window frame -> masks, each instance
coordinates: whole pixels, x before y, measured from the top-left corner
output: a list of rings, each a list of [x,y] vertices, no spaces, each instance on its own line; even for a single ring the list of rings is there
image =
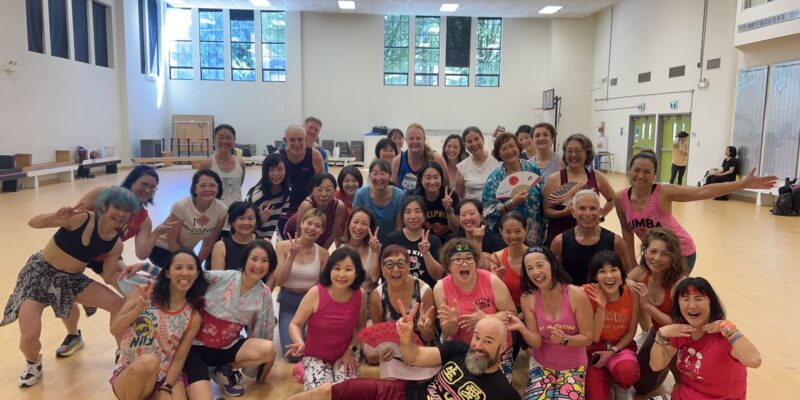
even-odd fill
[[[383,82],[384,86],[409,86],[410,55],[410,37],[411,33],[410,28],[410,23],[411,19],[409,15],[392,14],[384,15],[384,41],[383,64]],[[405,41],[405,45],[396,45],[391,46],[387,45],[387,23],[389,23],[389,19],[395,17],[400,19],[400,24],[402,24],[405,18],[405,28],[406,34]],[[391,50],[398,51],[405,50],[405,72],[399,71],[387,71],[387,56]],[[390,78],[405,78],[404,83],[393,83],[389,80],[386,80]]]
[[[225,81],[226,77],[225,70],[225,26],[224,9],[198,8],[198,46],[200,74],[200,80],[215,81]],[[203,13],[218,13],[220,26],[216,27],[216,15],[215,18],[215,25],[213,29],[220,29],[220,40],[203,40],[203,32],[204,28],[202,23]],[[222,51],[219,56],[221,61],[221,66],[204,66],[204,55],[210,56],[211,53],[204,53],[204,45],[216,45],[221,46]],[[218,78],[207,78],[204,72],[210,72],[212,71],[217,72],[222,71]],[[215,53],[214,57],[218,56]]]
[[[476,62],[475,75],[475,87],[500,87],[500,80],[502,64],[502,48],[503,26],[503,20],[499,17],[477,17],[476,44],[476,51],[475,58]],[[480,39],[481,29],[481,21],[499,21],[500,25],[499,32],[498,44],[497,48],[488,47],[482,48]],[[497,74],[492,74],[480,73],[481,66],[480,55],[482,51],[487,52],[497,51]],[[479,84],[481,78],[488,78],[496,77],[496,85]]]
[[[262,10],[260,15],[261,19],[261,71],[262,82],[286,82],[287,77],[286,32],[286,12],[278,10]],[[280,37],[269,37],[270,30],[265,30],[265,22],[271,22],[274,20],[269,18],[265,21],[264,17],[271,14],[282,15],[283,25],[283,41],[276,41],[273,39],[280,39]],[[277,46],[276,48],[282,49],[283,68],[270,68],[273,66],[268,62],[276,59],[270,56],[274,53],[266,49],[273,49],[272,46]],[[279,79],[266,79],[268,74],[271,78],[274,73],[278,73]],[[275,28],[279,30],[282,28]]]
[[[256,69],[256,36],[255,10],[251,9],[231,9],[229,12],[229,42],[231,66],[231,81],[240,82],[254,82],[256,79],[255,73]],[[251,49],[251,53],[253,68],[245,68],[237,67],[235,63],[234,48],[240,47],[245,48],[245,45]],[[241,28],[234,28],[234,21],[252,22],[252,29],[251,33],[252,41],[234,41],[235,29]],[[252,79],[245,79],[237,78],[237,72],[248,71],[252,72]],[[253,19],[233,19],[234,13],[250,14]]]
[[[167,65],[168,75],[171,80],[194,80],[194,60],[193,56],[194,52],[193,39],[193,31],[192,27],[193,21],[192,8],[174,7],[167,4],[166,16],[166,20],[169,20],[169,15],[173,10],[183,12],[188,12],[189,18],[188,39],[181,39],[169,38],[168,59]],[[173,65],[173,54],[175,54],[179,43],[186,45],[188,42],[189,54],[189,65]],[[178,77],[173,73],[178,71],[189,71],[190,73],[188,77]],[[179,51],[176,55],[182,55]]]
[[[447,32],[446,39],[445,52],[446,52],[444,73],[445,75],[445,87],[469,87],[471,71],[470,53],[472,48],[472,17],[448,16],[445,23]],[[463,19],[464,21],[468,21],[467,38],[468,36],[467,48],[461,47],[450,46],[450,27],[449,22],[451,18]],[[447,66],[447,54],[454,50],[467,50],[467,67]],[[463,80],[463,84],[450,84],[450,77],[457,77]],[[466,69],[466,71],[458,72],[450,72],[457,68]]]
[[[441,46],[441,16],[414,16],[414,86],[439,86]],[[439,31],[436,39],[437,47],[420,47],[420,33],[419,29],[421,20],[435,20],[438,22]],[[428,53],[431,50],[435,50],[435,63],[433,65],[435,72],[418,72],[418,67],[420,64],[417,57],[421,52]],[[417,77],[424,78],[433,78],[432,82],[424,83],[425,79],[418,80]]]

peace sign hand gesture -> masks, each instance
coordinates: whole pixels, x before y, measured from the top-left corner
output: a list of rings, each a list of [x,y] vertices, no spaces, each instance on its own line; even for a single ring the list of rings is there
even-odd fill
[[[496,253],[491,253],[486,258],[489,264],[490,271],[500,278],[504,276],[506,269],[498,257]]]
[[[55,220],[58,221],[67,221],[73,216],[79,213],[75,208],[71,207],[63,207],[56,211],[55,216]]]
[[[379,227],[380,226],[376,227],[374,232],[368,229],[369,239],[369,245],[372,250],[374,254],[379,254],[381,249],[381,244],[378,235]]]
[[[151,302],[153,288],[153,284],[152,282],[146,285],[137,285],[133,287],[137,288],[134,290],[139,293],[136,299],[136,308],[140,313],[146,309],[150,306]]]
[[[289,248],[288,259],[292,259],[296,258],[299,254],[301,250],[301,248],[299,243],[299,239],[297,238],[296,234],[292,235],[294,234],[288,233]]]
[[[435,313],[435,306],[431,306],[425,313],[421,314],[417,323],[417,327],[418,331],[423,332],[428,331],[432,331],[433,327],[433,321]]]
[[[430,246],[429,237],[430,231],[431,230],[426,229],[422,230],[422,237],[420,242],[418,245],[419,251],[421,252],[423,256],[427,254],[430,254]]]
[[[259,209],[260,218],[262,222],[268,220],[271,216],[273,210],[274,210],[275,206],[274,204],[270,204],[265,206],[263,203]]]
[[[397,305],[402,317],[396,321],[396,329],[401,342],[402,343],[410,343],[413,339],[414,332],[413,331],[413,321],[419,307],[419,303],[414,303],[410,311],[407,314],[406,309],[401,299],[397,299]]]
[[[453,190],[450,190],[449,187],[445,186],[444,191],[444,198],[443,196],[442,202],[445,212],[449,213],[450,212],[452,211],[453,201],[452,196]]]

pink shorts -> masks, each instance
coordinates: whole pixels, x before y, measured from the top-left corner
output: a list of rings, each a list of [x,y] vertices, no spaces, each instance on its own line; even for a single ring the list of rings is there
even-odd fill
[[[354,400],[405,400],[407,382],[403,380],[385,380],[369,378],[353,378],[332,385],[331,400],[341,399]]]
[[[620,363],[624,361],[631,361],[638,362],[637,357],[635,352],[628,348],[626,348],[621,350],[616,354],[610,358],[608,360],[606,364],[609,370],[613,371],[616,366]]]

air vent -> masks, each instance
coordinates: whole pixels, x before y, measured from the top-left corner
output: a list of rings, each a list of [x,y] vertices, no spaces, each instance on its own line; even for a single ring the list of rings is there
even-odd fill
[[[651,79],[651,72],[647,72],[645,73],[640,73],[638,76],[638,83],[649,82]]]
[[[618,78],[612,78],[610,81],[610,86],[617,86],[618,80]]]
[[[669,78],[680,77],[685,75],[685,65],[681,66],[678,66],[669,68],[668,76]]]
[[[711,59],[707,61],[707,67],[705,67],[709,70],[712,69],[716,69],[720,68],[721,63],[721,59],[719,58],[714,58],[716,59]]]

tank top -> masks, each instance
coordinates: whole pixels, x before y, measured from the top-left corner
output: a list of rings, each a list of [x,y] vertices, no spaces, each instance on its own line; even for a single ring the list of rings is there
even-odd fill
[[[505,268],[505,273],[501,279],[509,289],[512,299],[517,307],[520,307],[521,287],[521,275],[515,272],[511,267],[508,256],[509,248],[504,248],[501,253],[501,262]]]
[[[628,329],[632,317],[634,304],[630,289],[623,282],[623,293],[615,302],[607,302],[605,309],[605,313],[603,329],[601,333],[600,340],[613,344],[620,340],[624,336]],[[589,298],[594,312],[597,313],[597,304]],[[583,285],[584,290],[592,284]]]
[[[292,269],[287,279],[282,286],[283,288],[298,290],[305,290],[311,288],[318,282],[321,266],[319,254],[321,247],[315,243],[315,257],[310,263],[302,264],[296,261],[292,265]]]
[[[542,343],[539,349],[532,349],[533,356],[543,367],[556,370],[568,370],[587,365],[586,349],[582,347],[570,347],[553,342],[550,338],[550,326],[559,326],[566,335],[574,335],[578,333],[577,320],[569,299],[569,285],[561,284],[561,311],[558,319],[550,319],[545,313],[540,290],[536,290],[534,294],[536,303],[534,311],[539,332],[542,338]]]
[[[652,190],[648,204],[642,212],[637,211],[633,206],[630,199],[632,188],[623,191],[622,201],[622,205],[628,227],[642,240],[650,229],[657,227],[662,227],[671,230],[679,239],[681,246],[681,254],[685,257],[695,254],[696,250],[695,244],[693,240],[686,230],[681,226],[671,213],[668,213],[661,209],[659,202],[659,197],[661,185],[657,184],[653,184]]]
[[[230,206],[233,202],[242,200],[242,195],[241,190],[243,170],[238,158],[234,157],[235,161],[235,166],[231,171],[226,172],[221,169],[218,164],[215,156],[211,156],[211,169],[218,174],[222,182],[222,195],[221,200],[226,206]]]
[[[552,174],[559,170],[559,161],[561,157],[558,153],[554,152],[552,158],[548,164],[543,168],[540,167],[542,180],[543,183],[546,183],[548,177]],[[535,163],[536,161],[536,156],[535,155],[530,159]]]
[[[336,302],[328,292],[328,288],[318,283],[319,299],[317,311],[308,318],[306,329],[306,343],[304,355],[318,358],[329,364],[334,364],[346,351],[350,351],[349,346],[358,323],[362,299],[361,290],[354,290],[349,299],[343,303]]]
[[[589,282],[588,275],[588,266],[593,256],[598,252],[604,250],[614,251],[615,234],[607,229],[601,227],[599,240],[595,244],[589,245],[584,245],[579,243],[576,238],[575,228],[570,229],[562,233],[562,248],[561,253],[563,260],[563,266],[572,278],[572,284],[579,286]]]
[[[383,311],[382,317],[384,322],[389,321],[396,321],[402,318],[402,314],[395,310],[394,306],[391,302],[388,290],[388,284],[386,283],[381,284],[379,294],[381,298],[381,303]],[[414,302],[419,303],[421,308],[422,300],[420,286],[420,280],[417,278],[413,278],[413,283],[412,300],[405,311],[410,312]],[[417,323],[421,314],[417,312],[414,317],[414,332],[419,333],[417,329]]]
[[[656,308],[667,315],[671,314],[672,303],[671,294],[671,288],[667,286],[663,286],[664,294],[662,301]],[[651,275],[651,272],[645,272],[643,279],[643,283],[648,286]],[[654,319],[652,319],[652,323],[655,330],[656,330],[663,326]]]
[[[464,180],[465,191],[464,196],[465,199],[472,199],[482,201],[482,196],[484,187],[491,173],[499,166],[499,162],[491,155],[481,164],[476,164],[471,156],[461,161],[457,166]]]
[[[239,270],[242,266],[240,258],[241,258],[242,250],[250,243],[241,244],[233,240],[232,236],[229,236],[222,239],[225,249],[225,256],[224,265],[226,270]]]
[[[481,269],[476,269],[477,274],[475,287],[471,291],[467,292],[462,291],[453,281],[452,275],[447,276],[441,280],[443,286],[445,298],[452,304],[452,300],[458,300],[459,315],[470,314],[474,312],[473,303],[486,314],[493,314],[497,312],[491,284],[491,272]],[[458,340],[468,344],[471,343],[473,335],[473,329],[466,329],[459,327],[459,329],[451,338]]]
[[[82,241],[83,233],[87,227],[88,223],[91,218],[91,214],[87,211],[86,213],[87,217],[83,224],[77,230],[69,230],[62,227],[57,230],[53,237],[55,243],[63,252],[78,260],[87,263],[102,254],[107,253],[112,250],[118,239],[118,233],[111,239],[107,241],[101,238],[98,233],[99,217],[95,213],[94,222],[94,228],[91,233],[90,240],[88,245],[84,245]]]
[[[400,182],[400,187],[406,196],[413,195],[417,187],[417,170],[412,169],[408,161],[408,150],[401,152],[401,158],[398,173],[398,178]]]
[[[562,217],[553,219],[548,219],[547,244],[551,243],[554,238],[559,234],[577,226],[577,222],[572,215],[567,215]],[[584,170],[587,176],[587,181],[584,186],[592,189],[599,194],[599,187],[597,183],[595,172],[593,169],[584,168]],[[569,183],[567,171],[566,169],[561,169],[560,172],[561,185]],[[557,211],[564,210],[566,206],[559,204],[557,204],[552,206]]]
[[[153,354],[159,359],[159,369],[157,381],[163,381],[174,357],[181,340],[191,324],[193,317],[193,308],[187,303],[180,309],[173,312],[159,308],[157,304],[154,302],[136,318],[134,322],[123,334],[120,346],[120,355],[115,367],[115,371],[120,371],[131,364],[137,357],[143,354]]]
[[[310,194],[308,184],[315,173],[312,158],[312,149],[307,147],[305,157],[298,163],[292,163],[288,158],[284,149],[280,151],[286,165],[286,174],[291,186],[291,192],[289,198],[289,204],[288,215],[294,214],[297,210],[300,204]]]

